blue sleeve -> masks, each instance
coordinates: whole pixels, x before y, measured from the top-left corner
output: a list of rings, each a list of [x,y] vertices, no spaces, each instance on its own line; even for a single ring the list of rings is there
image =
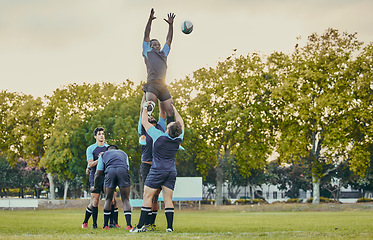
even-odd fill
[[[150,42],[147,42],[143,41],[143,50],[142,54],[147,58],[147,52],[151,51]]]
[[[158,124],[162,127],[165,132],[166,130],[167,124],[167,120],[162,118],[162,117],[159,116]]]
[[[154,143],[158,138],[164,134],[161,130],[156,129],[155,126],[153,126],[147,130],[148,135],[153,139],[153,145]]]
[[[142,121],[141,115],[139,118],[138,127],[138,131],[139,137],[141,135]]]
[[[93,149],[91,146],[86,149],[86,153],[87,161],[89,160],[93,160],[94,158],[93,153]]]
[[[98,159],[98,163],[96,169],[97,170],[104,170],[104,163],[103,165],[102,154]]]
[[[164,52],[165,56],[168,56],[170,51],[170,48],[166,42],[162,50]]]

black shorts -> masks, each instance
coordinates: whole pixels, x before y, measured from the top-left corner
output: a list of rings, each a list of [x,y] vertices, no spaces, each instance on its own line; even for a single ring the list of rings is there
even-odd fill
[[[148,175],[145,182],[145,185],[151,188],[156,189],[161,188],[161,186],[164,186],[171,189],[172,190],[174,190],[174,188],[176,181],[177,172],[175,171],[153,171],[151,170]]]
[[[144,185],[147,177],[149,173],[150,169],[152,165],[147,163],[141,162],[140,167],[140,172],[142,180],[143,185]]]
[[[104,192],[103,186],[104,184],[104,174],[101,174],[99,179],[99,183],[98,188],[94,191],[91,193],[96,193],[101,194],[99,193]],[[94,179],[92,182],[90,178],[90,187],[93,187],[94,185]]]
[[[128,169],[124,167],[111,167],[105,170],[105,179],[104,186],[109,188],[124,187],[129,187],[130,185],[130,179],[128,171]]]
[[[155,79],[151,80],[147,80],[149,81],[143,85],[143,90],[146,92],[150,92],[156,95],[156,96],[161,102],[167,100],[171,98],[171,95],[166,85],[163,80],[159,79]]]

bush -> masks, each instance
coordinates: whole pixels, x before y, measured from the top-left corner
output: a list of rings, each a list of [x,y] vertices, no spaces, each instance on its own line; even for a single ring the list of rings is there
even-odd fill
[[[320,203],[335,203],[334,199],[322,197],[320,197]],[[309,198],[307,201],[307,203],[312,203],[313,199],[314,198]]]
[[[357,203],[366,202],[373,202],[373,199],[367,198],[359,198],[357,201]]]
[[[289,199],[285,202],[288,203],[299,203],[301,200],[297,198],[291,198],[293,199]]]
[[[249,204],[251,203],[250,200],[251,199],[238,199],[233,203],[244,204]],[[261,199],[253,199],[253,203],[255,204],[262,203],[266,203],[265,200]]]

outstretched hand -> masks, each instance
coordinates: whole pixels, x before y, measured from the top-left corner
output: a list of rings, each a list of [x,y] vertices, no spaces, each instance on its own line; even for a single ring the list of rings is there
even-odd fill
[[[152,7],[149,18],[151,20],[157,19],[156,18],[154,15],[155,12],[153,8]]]
[[[169,25],[173,24],[175,16],[175,14],[173,13],[169,13],[168,15],[168,19],[164,19]]]

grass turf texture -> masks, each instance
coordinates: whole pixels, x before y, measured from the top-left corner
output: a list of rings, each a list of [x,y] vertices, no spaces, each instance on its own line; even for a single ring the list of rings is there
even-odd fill
[[[98,222],[99,228],[91,231],[92,220],[90,219],[88,229],[80,229],[84,216],[84,209],[30,210],[0,211],[0,239],[114,239],[118,237],[134,239],[256,239],[373,239],[373,207],[361,207],[353,207],[328,211],[326,207],[320,211],[313,207],[305,211],[295,206],[290,208],[286,207],[277,208],[268,206],[254,209],[249,206],[208,208],[208,210],[175,210],[174,233],[165,233],[166,223],[164,211],[159,211],[156,223],[158,227],[156,232],[136,233],[130,233],[124,229],[118,229],[102,230],[103,220],[103,214],[100,208]],[[139,216],[140,210],[135,210],[132,215],[132,223],[137,223]],[[123,212],[119,219],[120,226],[125,227]]]

